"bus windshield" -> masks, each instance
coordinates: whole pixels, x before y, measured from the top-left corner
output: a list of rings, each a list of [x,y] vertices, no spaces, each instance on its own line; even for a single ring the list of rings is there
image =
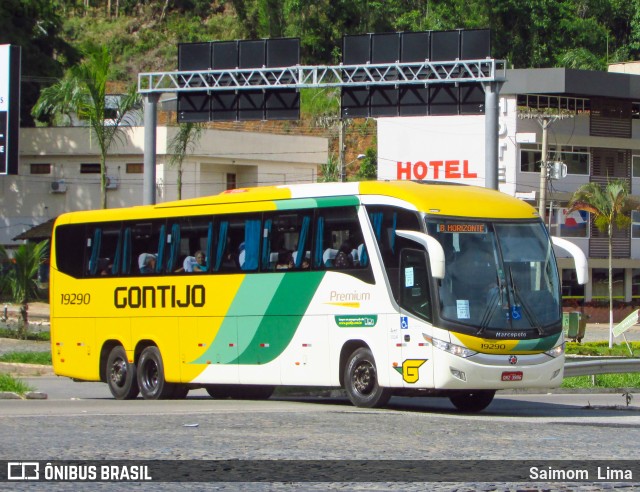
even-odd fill
[[[542,222],[517,222],[463,221],[427,219],[427,232],[439,241],[445,253],[445,278],[441,280],[438,290],[440,318],[458,325],[466,331],[472,329],[479,335],[486,331],[497,331],[522,332],[531,330],[540,335],[547,335],[560,330],[560,291],[555,259],[549,238]]]

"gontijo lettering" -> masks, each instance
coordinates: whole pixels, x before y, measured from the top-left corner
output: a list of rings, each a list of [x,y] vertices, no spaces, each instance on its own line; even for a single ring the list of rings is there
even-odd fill
[[[119,309],[126,308],[154,308],[158,307],[163,308],[169,307],[173,308],[204,307],[206,300],[204,285],[187,285],[183,288],[178,288],[174,285],[161,285],[159,286],[146,286],[116,287],[114,291],[114,306]]]

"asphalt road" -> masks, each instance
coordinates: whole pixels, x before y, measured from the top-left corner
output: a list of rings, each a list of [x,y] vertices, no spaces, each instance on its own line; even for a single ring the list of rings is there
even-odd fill
[[[185,401],[115,401],[102,383],[76,383],[64,377],[27,378],[28,383],[49,394],[48,400],[0,400],[0,460],[198,460],[279,460],[488,460],[492,466],[505,460],[545,460],[568,459],[577,464],[587,460],[601,460],[605,466],[614,458],[639,460],[640,400],[627,407],[619,394],[499,394],[489,408],[480,414],[468,415],[457,412],[445,398],[393,398],[386,409],[358,409],[341,398],[280,398],[263,401],[212,400],[202,391],[193,391]],[[207,489],[224,490],[452,490],[598,490],[625,487],[635,491],[640,485],[640,475],[634,483],[597,482],[590,485],[554,482],[482,482],[483,469],[477,468],[477,480],[460,483],[402,483],[398,482],[338,483],[281,482],[273,483],[207,483]],[[124,484],[32,483],[28,490],[123,490]],[[205,484],[187,482],[178,484],[137,484],[134,490],[202,490]]]

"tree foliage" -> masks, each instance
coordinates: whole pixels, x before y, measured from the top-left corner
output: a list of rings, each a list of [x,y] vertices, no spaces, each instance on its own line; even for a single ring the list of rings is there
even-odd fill
[[[178,125],[178,130],[169,143],[169,151],[171,155],[169,161],[170,166],[176,168],[177,174],[177,199],[181,201],[182,195],[182,183],[183,163],[188,154],[192,152],[200,139],[204,128],[201,123],[187,122]]]
[[[29,303],[39,298],[37,279],[37,274],[41,263],[47,255],[49,245],[48,241],[43,241],[39,243],[28,243],[20,245],[16,250],[11,261],[11,265],[6,277],[6,285],[13,302],[20,305],[21,322],[19,333],[24,337],[28,328],[28,307]]]
[[[124,120],[130,113],[138,108],[140,102],[135,85],[131,85],[126,94],[113,98],[114,108],[107,108],[107,88],[112,60],[111,55],[106,46],[92,48],[86,51],[84,60],[67,71],[64,77],[55,84],[43,90],[37,103],[33,109],[33,115],[38,119],[48,119],[58,113],[70,115],[74,113],[80,118],[88,122],[98,143],[100,150],[101,180],[101,208],[107,208],[106,180],[106,161],[109,150],[122,135]]]
[[[612,243],[614,226],[623,230],[627,228],[631,222],[629,211],[638,205],[630,199],[629,185],[626,181],[618,179],[609,180],[604,187],[594,182],[587,183],[578,188],[574,193],[568,204],[568,213],[577,210],[587,211],[591,214],[595,225],[599,231],[607,233],[608,241],[608,270],[610,313],[610,330],[609,345],[611,349],[613,342],[613,285],[612,262]]]
[[[21,47],[22,82],[21,87],[21,125],[32,126],[33,122],[30,112],[38,97],[40,88],[52,78],[59,77],[65,68],[77,60],[77,53],[63,38],[63,20],[55,2],[47,0],[3,0],[0,4],[0,44],[9,44]]]

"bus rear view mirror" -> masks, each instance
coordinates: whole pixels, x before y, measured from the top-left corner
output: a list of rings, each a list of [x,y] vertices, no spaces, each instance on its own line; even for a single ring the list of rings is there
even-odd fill
[[[575,265],[578,284],[585,285],[589,280],[588,265],[587,259],[584,253],[579,246],[565,239],[557,237],[551,237],[553,245],[558,247],[568,252],[573,257]]]
[[[401,230],[397,230],[396,234],[401,237],[412,240],[425,248],[429,255],[430,266],[432,277],[439,279],[443,279],[445,275],[445,263],[444,250],[438,241],[434,238],[426,234],[417,231]]]

